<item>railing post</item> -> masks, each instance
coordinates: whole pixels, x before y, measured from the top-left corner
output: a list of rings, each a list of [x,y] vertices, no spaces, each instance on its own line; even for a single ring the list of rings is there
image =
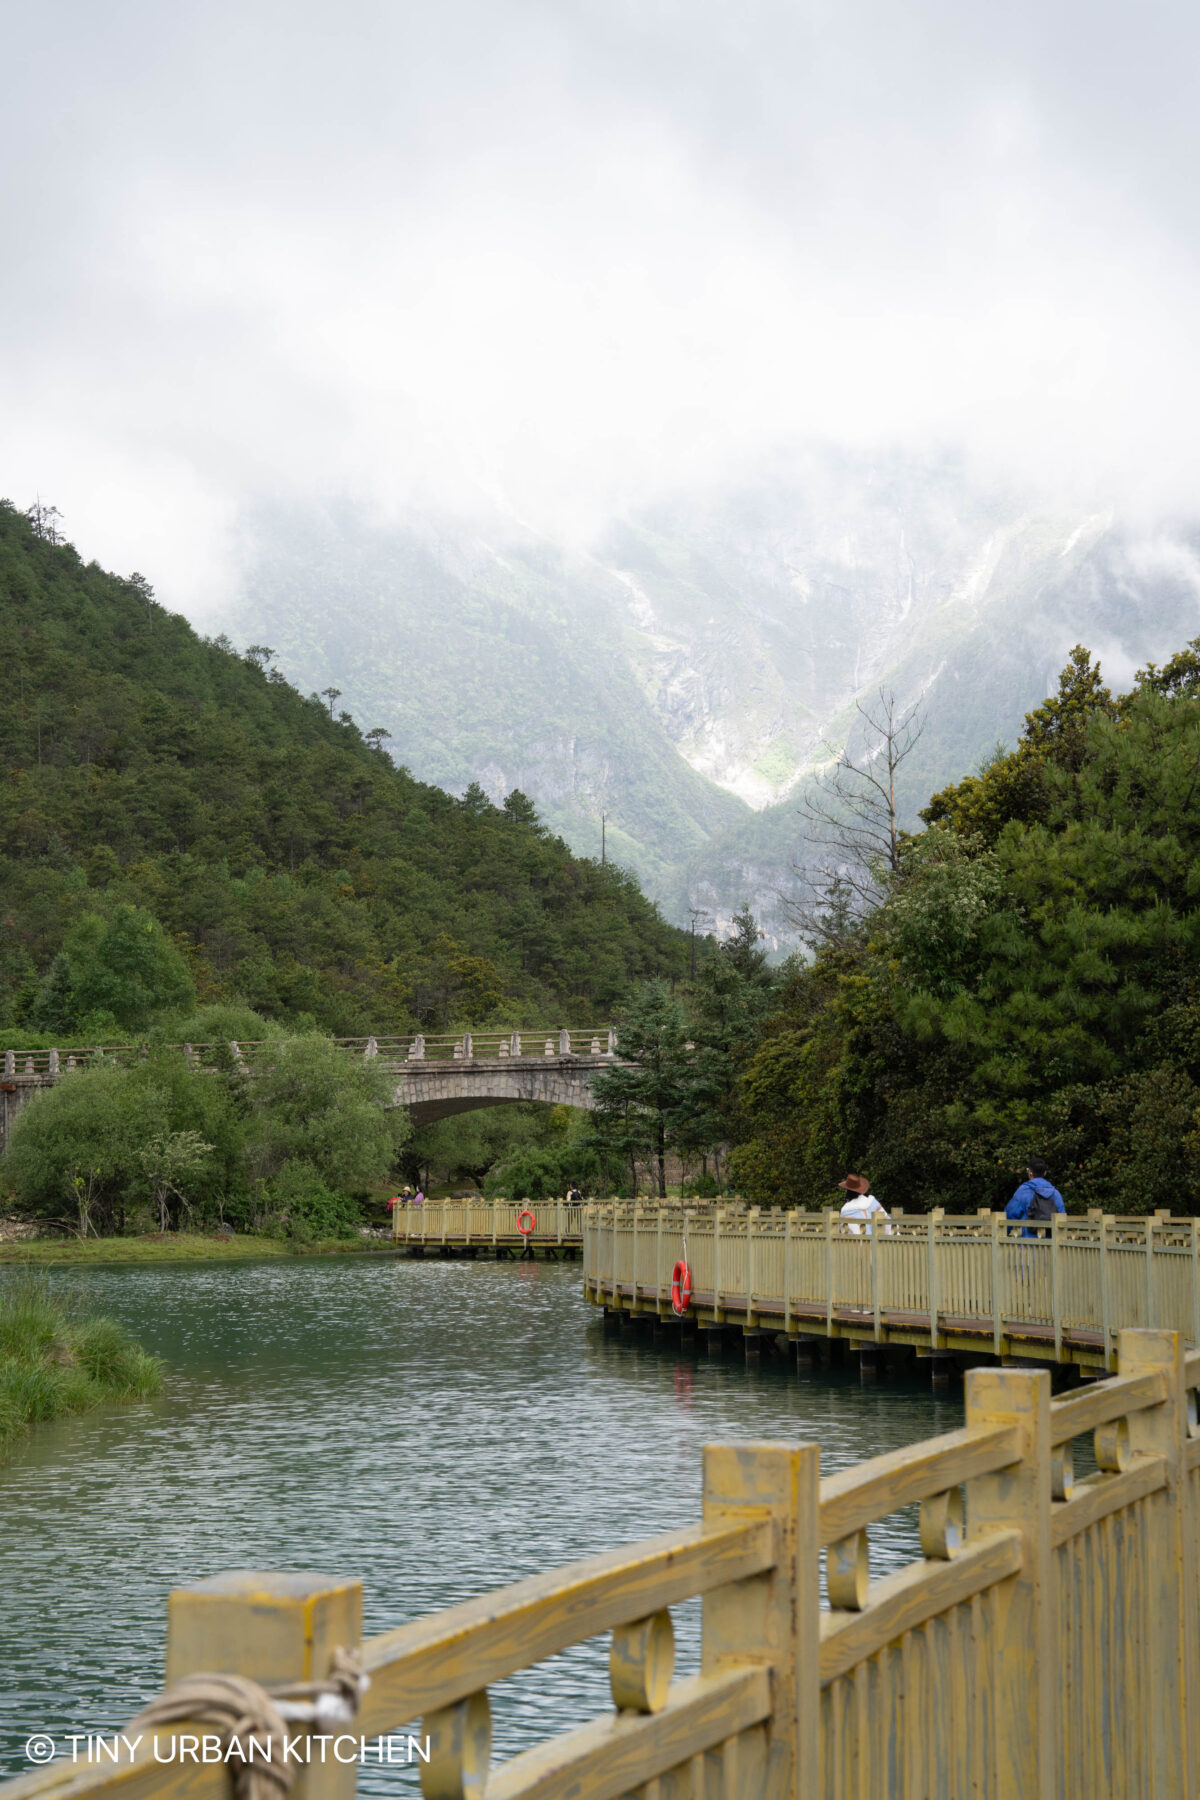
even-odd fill
[[[1001,1249],[1005,1226],[1005,1214],[992,1212],[991,1217],[991,1277],[993,1320],[993,1353],[998,1359],[1002,1353],[1003,1321],[1003,1278]]]
[[[987,1627],[995,1679],[995,1794],[1005,1800],[1056,1800],[1059,1675],[1056,1651],[1054,1571],[1051,1535],[1050,1377],[1048,1371],[978,1368],[967,1371],[965,1380],[966,1426],[1016,1425],[1021,1428],[1021,1459],[1015,1464],[967,1483],[966,1532],[968,1543],[979,1541],[998,1529],[1016,1529],[1022,1535],[1022,1568],[990,1594],[991,1616]]]
[[[937,1224],[944,1216],[944,1208],[935,1208],[929,1213],[927,1222],[928,1244],[929,1321],[931,1341],[931,1349],[939,1349],[937,1322],[939,1311],[939,1289],[937,1259]]]
[[[325,1679],[337,1649],[357,1650],[361,1639],[362,1583],[311,1573],[254,1573],[238,1571],[213,1576],[169,1594],[166,1675],[168,1686],[186,1675],[210,1672],[245,1676],[267,1687]],[[357,1758],[340,1764],[331,1752],[325,1761],[315,1760],[300,1771],[290,1794],[297,1800],[352,1800],[356,1787]]]
[[[879,1233],[874,1226],[874,1220],[868,1223],[869,1239],[871,1250],[871,1268],[874,1335],[876,1342],[880,1341],[881,1333],[880,1279],[878,1241]]]
[[[832,1253],[835,1222],[835,1214],[833,1208],[827,1208],[824,1213],[825,1221],[825,1257],[827,1338],[832,1342],[833,1310],[833,1268]]]
[[[721,1208],[719,1202],[714,1202],[713,1258],[714,1310],[714,1323],[719,1323],[720,1299],[720,1234]]]
[[[1052,1215],[1051,1224],[1052,1317],[1053,1323],[1056,1361],[1061,1362],[1062,1352],[1062,1334],[1060,1268],[1060,1229],[1066,1216],[1056,1212]]]
[[[783,1269],[784,1305],[784,1333],[790,1337],[791,1314],[790,1301],[790,1253],[793,1213],[793,1207],[786,1207],[785,1215]]]
[[[1194,1348],[1200,1348],[1200,1220],[1194,1217],[1190,1221],[1191,1277],[1192,1285],[1192,1344]]]
[[[1108,1261],[1108,1241],[1109,1227],[1113,1222],[1111,1215],[1101,1214],[1099,1223],[1100,1233],[1100,1278],[1103,1345],[1103,1366],[1106,1373],[1112,1369],[1109,1284]]]
[[[763,1515],[776,1520],[778,1561],[771,1571],[708,1593],[703,1600],[701,1670],[709,1675],[731,1665],[760,1661],[773,1665],[773,1711],[762,1739],[755,1733],[739,1743],[736,1793],[787,1796],[789,1800],[817,1800],[821,1781],[819,1538],[819,1450],[817,1446],[752,1443],[706,1446],[704,1450],[704,1523],[709,1529]]]
[[[1157,1795],[1195,1795],[1200,1784],[1200,1733],[1195,1716],[1200,1697],[1200,1645],[1196,1616],[1195,1526],[1191,1523],[1187,1468],[1188,1412],[1183,1350],[1180,1334],[1171,1331],[1125,1329],[1119,1333],[1119,1369],[1122,1376],[1161,1372],[1167,1377],[1168,1391],[1165,1403],[1128,1415],[1129,1451],[1164,1457],[1167,1469],[1167,1487],[1141,1501],[1140,1549],[1146,1587],[1143,1629],[1148,1639],[1142,1702],[1152,1710],[1146,1738],[1154,1766],[1142,1776],[1145,1791]]]
[[[655,1254],[655,1272],[654,1279],[656,1312],[661,1304],[662,1272],[662,1209],[661,1204],[657,1211]]]

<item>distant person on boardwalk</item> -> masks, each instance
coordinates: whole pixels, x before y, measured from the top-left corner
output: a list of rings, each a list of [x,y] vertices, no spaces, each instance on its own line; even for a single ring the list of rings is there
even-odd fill
[[[1066,1208],[1061,1194],[1046,1177],[1046,1162],[1038,1157],[1030,1157],[1026,1172],[1026,1180],[1017,1189],[1006,1207],[1006,1217],[1011,1221],[1026,1221],[1020,1235],[1027,1238],[1035,1238],[1044,1235],[1038,1226],[1048,1226],[1056,1212],[1065,1214]]]
[[[425,1195],[419,1185],[412,1199],[413,1206],[423,1207],[425,1203]]]
[[[841,1217],[850,1222],[850,1229],[857,1235],[864,1230],[871,1236],[873,1229],[873,1220],[878,1217],[887,1222],[889,1216],[879,1200],[870,1193],[870,1185],[867,1178],[854,1174],[849,1174],[837,1185],[849,1195],[841,1209]],[[884,1231],[890,1231],[890,1224],[885,1224]]]
[[[581,1205],[583,1202],[583,1197],[576,1182],[571,1183],[567,1196],[567,1203],[570,1205]]]

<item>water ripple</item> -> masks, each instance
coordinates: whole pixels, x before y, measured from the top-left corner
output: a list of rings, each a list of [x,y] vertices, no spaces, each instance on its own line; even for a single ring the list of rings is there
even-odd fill
[[[580,1296],[578,1266],[358,1260],[100,1271],[63,1278],[130,1326],[169,1366],[164,1393],[152,1402],[41,1428],[0,1473],[0,1635],[8,1678],[0,1695],[0,1771],[23,1772],[22,1743],[32,1731],[116,1730],[161,1683],[166,1593],[173,1587],[229,1567],[304,1568],[364,1579],[366,1631],[372,1634],[522,1576],[699,1518],[701,1445],[724,1438],[817,1439],[826,1471],[961,1423],[959,1399],[934,1399],[925,1387],[893,1381],[863,1390],[852,1372],[797,1373],[780,1363],[699,1358],[609,1337]],[[492,1690],[497,1758],[604,1709],[607,1703],[607,1642],[596,1639]],[[882,1569],[914,1555],[915,1521],[906,1513],[872,1532],[873,1567]],[[364,1769],[359,1786],[367,1794],[416,1787],[414,1771]],[[678,1608],[679,1668],[695,1665],[700,1609]]]

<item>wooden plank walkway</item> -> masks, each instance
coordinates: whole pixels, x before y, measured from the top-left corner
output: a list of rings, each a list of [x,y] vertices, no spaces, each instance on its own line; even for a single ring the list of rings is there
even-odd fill
[[[582,1253],[584,1208],[561,1199],[535,1202],[514,1202],[499,1198],[494,1204],[473,1200],[445,1201],[416,1206],[396,1206],[392,1212],[393,1240],[418,1256],[425,1253],[519,1256],[540,1254],[552,1258],[576,1258]]]
[[[1119,1375],[1054,1403],[1047,1370],[977,1368],[967,1372],[964,1427],[821,1479],[818,1445],[744,1442],[705,1447],[701,1522],[519,1582],[362,1642],[362,1583],[343,1576],[239,1572],[209,1577],[169,1597],[165,1693],[119,1737],[116,1719],[95,1762],[60,1761],[0,1787],[0,1800],[230,1800],[265,1800],[286,1790],[263,1763],[292,1765],[295,1800],[351,1800],[359,1762],[383,1762],[381,1736],[413,1731],[425,1800],[1119,1800],[1194,1800],[1200,1785],[1200,1353],[1186,1354],[1177,1331],[1124,1330],[1118,1338]],[[491,1768],[490,1686],[559,1652],[610,1631],[610,1709]],[[880,1520],[919,1504],[921,1554],[900,1570],[871,1580],[869,1536]],[[671,1607],[703,1596],[700,1671],[675,1681]],[[1089,1438],[1097,1472],[1076,1482],[1072,1446]],[[244,1678],[222,1701],[219,1675]]]
[[[583,1217],[583,1275],[587,1299],[608,1310],[672,1321],[671,1282],[675,1262],[686,1260],[694,1281],[688,1323],[702,1329],[723,1326],[868,1343],[894,1343],[948,1353],[1019,1355],[1107,1370],[1115,1366],[1117,1332],[1123,1328],[1175,1328],[1187,1343],[1200,1347],[1200,1219],[1058,1215],[1044,1238],[1022,1238],[1000,1214],[894,1216],[889,1230],[868,1236],[833,1212],[810,1213],[723,1206],[590,1203]]]

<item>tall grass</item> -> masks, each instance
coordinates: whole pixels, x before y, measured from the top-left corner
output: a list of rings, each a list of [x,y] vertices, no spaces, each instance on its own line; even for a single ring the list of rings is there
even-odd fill
[[[71,1297],[54,1292],[46,1279],[22,1271],[0,1279],[0,1456],[14,1438],[36,1423],[87,1410],[109,1401],[145,1397],[161,1386],[161,1366],[114,1320],[85,1312]]]

